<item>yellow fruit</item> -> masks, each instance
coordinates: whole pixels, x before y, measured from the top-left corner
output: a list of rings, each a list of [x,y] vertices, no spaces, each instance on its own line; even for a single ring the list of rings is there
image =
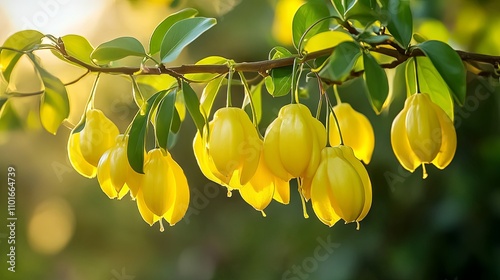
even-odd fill
[[[428,176],[424,165],[431,163],[441,169],[445,168],[451,161],[454,156],[457,142],[455,129],[451,120],[441,107],[433,103],[427,95],[423,93],[417,93],[409,97],[406,101],[403,109],[396,117],[393,122],[391,130],[391,142],[394,153],[401,164],[404,168],[412,172],[421,164],[423,168],[423,179]]]
[[[68,154],[71,164],[77,172],[86,177],[91,178],[96,176],[97,168],[101,156],[110,148],[115,144],[115,139],[118,135],[119,131],[115,124],[111,121],[98,109],[91,109],[86,112],[86,119],[84,128],[81,131],[77,132],[72,131],[68,143]]]
[[[186,213],[189,203],[190,195],[188,183],[183,171],[180,166],[176,163],[168,152],[159,148],[148,151],[147,160],[144,167],[144,178],[142,188],[141,186],[144,202],[148,209],[156,216],[164,217],[171,226],[177,223]]]
[[[371,124],[366,116],[356,111],[347,103],[341,103],[333,107],[336,116],[339,123],[341,133],[344,145],[349,146],[353,149],[357,158],[361,160],[367,165],[370,161],[374,150],[375,142],[374,132]],[[330,122],[329,137],[329,141],[332,146],[340,145],[341,141],[338,127],[332,114],[330,114],[329,124]]]
[[[229,107],[231,108],[222,108],[215,112],[213,120],[209,124],[209,133],[205,133],[206,141],[206,150],[208,158],[208,166],[212,169],[216,169],[212,174],[225,184],[235,189],[249,181],[257,169],[262,145],[256,129],[253,125],[245,111],[239,108]],[[238,183],[232,184],[229,183],[237,177]]]
[[[142,184],[143,174],[136,173],[131,167],[128,161],[127,154],[127,148],[128,136],[119,135],[116,139],[116,144],[104,153],[99,162],[97,170],[97,177],[103,191],[107,194],[109,198],[122,198],[125,193],[130,189],[132,198],[135,198]],[[124,193],[123,189],[127,190]]]
[[[288,182],[291,178],[300,177],[313,177],[320,160],[321,149],[326,146],[326,131],[322,123],[313,117],[307,107],[301,104],[289,104],[281,108],[277,118],[269,126],[266,130],[263,147],[264,159],[272,174]]]
[[[321,161],[311,183],[311,199],[314,212],[321,221],[330,227],[334,225],[338,220],[342,219],[347,223],[354,222],[359,223],[367,214],[371,206],[372,196],[371,183],[367,172],[364,166],[355,156],[352,149],[347,146],[341,145],[334,147],[327,147],[322,150],[321,155]]]
[[[244,200],[258,211],[263,211],[270,203],[274,196],[279,203],[288,204],[290,199],[289,190],[289,183],[273,175],[269,170],[261,152],[258,168],[254,175],[249,182],[240,188],[239,191]]]

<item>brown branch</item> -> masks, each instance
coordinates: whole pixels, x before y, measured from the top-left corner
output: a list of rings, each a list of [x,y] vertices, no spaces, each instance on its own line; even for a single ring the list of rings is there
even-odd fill
[[[137,75],[158,75],[167,74],[179,79],[185,79],[184,74],[203,73],[225,74],[230,71],[230,65],[200,65],[188,64],[179,66],[169,67],[163,65],[152,67],[145,66],[139,67],[104,67],[88,64],[68,54],[65,49],[63,42],[60,39],[55,47],[62,55],[67,60],[83,67],[92,72],[96,72],[112,74]],[[273,60],[267,60],[251,62],[242,62],[233,64],[233,70],[240,72],[254,72],[264,76],[268,74],[271,70],[276,68],[292,66],[297,57],[303,62],[330,55],[334,51],[334,47],[321,50],[309,53],[302,57],[294,56]],[[379,53],[395,58],[393,62],[387,64],[381,65],[384,68],[394,68],[406,61],[409,57],[422,56],[426,55],[419,49],[414,47],[410,52],[400,47],[395,41],[387,40],[377,45],[373,45],[371,51]],[[500,56],[494,56],[482,54],[466,52],[457,50],[457,53],[463,61],[488,63],[496,67],[500,64]],[[339,21],[340,25],[349,32],[354,35],[358,35],[359,31],[355,28],[347,21]],[[359,73],[354,74],[353,76],[359,76]],[[492,72],[491,75],[496,75]]]

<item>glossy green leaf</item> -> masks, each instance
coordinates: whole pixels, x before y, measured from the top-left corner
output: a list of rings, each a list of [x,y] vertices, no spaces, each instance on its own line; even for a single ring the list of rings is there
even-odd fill
[[[149,55],[153,55],[159,52],[164,38],[166,33],[172,26],[174,24],[179,21],[187,18],[191,18],[197,15],[198,11],[195,9],[190,8],[186,8],[179,11],[170,15],[163,20],[154,30],[151,36],[149,44]]]
[[[202,114],[200,110],[200,102],[196,94],[189,84],[185,82],[183,82],[182,87],[182,89],[187,108],[195,124],[201,135],[203,135],[203,128],[205,124],[205,119]]]
[[[266,88],[269,93],[274,97],[278,97],[286,95],[290,92],[292,84],[293,67],[283,67],[279,68],[275,68],[270,71],[270,76],[266,77],[265,82]],[[292,53],[285,48],[279,46],[273,48],[270,52],[269,56],[272,60],[284,58],[292,56]]]
[[[364,72],[364,77],[370,100],[374,110],[378,115],[382,111],[384,103],[388,96],[389,90],[389,86],[386,73],[382,67],[378,63],[373,56],[368,53],[363,53],[363,59],[365,71]]]
[[[345,13],[344,0],[331,0],[332,3],[339,16],[342,18],[344,18]]]
[[[131,56],[144,57],[146,56],[145,50],[143,46],[136,38],[130,37],[120,37],[101,44],[92,52],[91,57],[97,64],[102,65]]]
[[[387,27],[390,32],[394,38],[403,48],[407,48],[411,40],[413,32],[413,21],[411,9],[409,0],[384,0],[384,10],[387,14],[388,20]]]
[[[292,83],[293,67],[282,67],[280,68],[276,68],[272,70],[270,75],[272,83],[267,82],[266,87],[269,93],[274,97],[279,97],[287,95],[291,91]]]
[[[40,110],[40,119],[43,127],[50,133],[55,134],[63,121],[69,117],[70,109],[69,100],[66,88],[60,79],[48,72],[35,61],[35,64],[44,86],[44,92],[41,97]]]
[[[207,84],[203,90],[200,99],[200,107],[204,116],[207,118],[210,115],[212,106],[218,92],[219,92],[220,88],[225,80],[226,75],[223,75],[213,80],[208,83]]]
[[[0,131],[9,131],[13,130],[20,129],[23,127],[23,123],[21,119],[14,108],[13,108],[11,99],[0,99]]]
[[[346,19],[353,19],[360,22],[363,26],[367,26],[371,25],[374,21],[380,20],[384,26],[388,23],[384,20],[384,16],[380,13],[382,12],[378,3],[377,0],[358,0],[349,11],[346,12]]]
[[[156,107],[162,98],[168,91],[164,90],[156,93],[149,98],[146,103],[143,112],[139,111],[134,118],[129,132],[129,137],[127,149],[127,155],[129,163],[133,170],[139,173],[143,174],[144,158],[146,150],[146,140],[149,121],[152,108]]]
[[[219,73],[196,73],[194,74],[186,74],[185,76],[188,80],[192,81],[201,82],[208,82],[220,75]],[[228,63],[228,59],[218,56],[209,56],[211,57],[206,57],[195,63],[195,65],[223,65]]]
[[[256,113],[257,121],[256,119],[257,124],[259,124],[262,118],[262,113],[263,115],[262,108],[262,90],[263,84],[262,82],[254,86],[252,86],[251,90],[250,94],[251,93],[255,111]]]
[[[331,0],[332,3],[335,9],[341,18],[344,18],[345,14],[357,3],[357,0]]]
[[[390,40],[391,37],[388,35],[369,35],[371,36],[362,37],[361,40],[369,44],[379,44],[388,40]]]
[[[309,53],[317,51],[335,47],[340,43],[346,41],[354,41],[354,39],[351,35],[346,32],[342,31],[328,31],[319,33],[313,36],[305,43],[304,50],[305,52]]]
[[[64,47],[66,52],[69,56],[73,57],[89,65],[93,65],[92,58],[91,60],[91,55],[94,50],[93,46],[89,42],[86,38],[79,35],[70,34],[65,36],[61,37],[62,42],[64,43]],[[61,56],[59,52],[53,51],[54,54],[63,60],[68,61],[63,57]],[[71,62],[74,64],[79,66],[81,65]]]
[[[420,92],[428,94],[432,101],[443,109],[452,121],[454,118],[454,108],[453,99],[446,83],[433,65],[430,59],[426,57],[417,57],[417,69]],[[415,58],[408,61],[407,68],[408,75],[415,75]],[[413,78],[413,86],[415,80]],[[415,88],[412,92],[416,92]]]
[[[301,40],[305,32],[315,23],[319,20],[330,16],[328,8],[323,1],[310,1],[312,2],[307,2],[300,7],[295,14],[292,23],[292,33],[293,43],[296,49],[298,48]],[[311,28],[308,32],[304,37],[303,40],[306,41],[313,36],[321,32],[328,31],[329,27],[329,21],[325,20]]]
[[[29,50],[35,47],[36,45],[41,43],[44,35],[38,31],[32,30],[24,30],[16,33],[7,38],[2,47],[7,48],[15,49],[20,51],[24,51]],[[19,52],[3,49],[0,52],[0,70],[3,74],[6,80],[6,81],[10,81],[11,75],[14,68],[17,63],[23,54]]]
[[[170,91],[167,95],[163,97],[157,109],[155,125],[155,132],[157,141],[159,146],[165,149],[168,149],[168,139],[171,129],[173,121],[174,116],[176,95],[176,90]]]
[[[433,40],[431,41],[427,41],[418,45],[417,48],[421,49],[431,61],[437,71],[451,90],[457,103],[462,106],[464,103],[466,95],[466,71],[460,56],[447,44],[440,41]]]
[[[210,18],[197,17],[195,18],[187,18],[174,23],[165,35],[161,44],[160,55],[162,63],[167,63],[175,60],[183,49],[197,38],[216,24],[216,19]]]
[[[321,77],[331,81],[344,81],[349,75],[361,54],[360,47],[356,43],[347,41],[339,44],[334,50],[332,54],[329,58],[326,64],[319,73]]]
[[[172,121],[170,132],[174,134],[176,134],[180,131],[181,123],[182,125],[182,120],[178,111],[175,107],[173,116]]]

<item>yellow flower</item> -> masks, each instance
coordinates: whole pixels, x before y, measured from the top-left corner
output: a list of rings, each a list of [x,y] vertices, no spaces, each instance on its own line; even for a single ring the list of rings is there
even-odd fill
[[[330,227],[334,225],[339,219],[343,219],[347,223],[356,222],[359,230],[359,223],[367,214],[371,206],[372,198],[371,182],[367,172],[364,166],[355,156],[352,149],[347,146],[341,145],[334,147],[326,147],[321,152],[321,161],[315,174],[312,180],[311,189],[311,199],[314,212],[321,221]]]
[[[445,168],[453,159],[456,148],[457,142],[455,129],[451,120],[441,107],[433,103],[427,95],[422,93],[417,93],[409,97],[405,102],[404,108],[396,117],[393,122],[391,130],[391,142],[393,150],[397,158],[404,168],[412,172],[420,165],[422,165],[423,171],[423,179],[428,176],[424,165],[431,163],[440,169]]]
[[[288,182],[291,178],[300,177],[305,177],[312,178],[320,160],[321,149],[325,147],[326,143],[326,131],[322,123],[313,117],[307,107],[301,104],[289,104],[281,108],[277,118],[269,126],[266,130],[263,147],[264,158],[267,165],[272,173],[283,180]]]
[[[143,174],[136,173],[129,164],[127,154],[127,148],[128,136],[119,135],[116,139],[116,144],[104,153],[99,162],[97,170],[97,177],[102,190],[111,199],[118,197],[120,200],[128,191],[130,189],[132,198],[135,198],[141,186],[143,178]]]
[[[340,103],[332,108],[339,123],[343,141],[346,146],[350,146],[354,151],[354,153],[358,159],[362,160],[366,164],[370,163],[375,144],[374,132],[371,124],[368,119],[362,114],[356,111],[347,103]],[[329,141],[332,146],[340,145],[341,141],[338,127],[332,113],[330,113],[330,118]]]
[[[104,153],[115,144],[115,139],[118,135],[119,131],[115,124],[111,121],[98,109],[91,109],[86,112],[86,119],[84,128],[80,131],[71,133],[68,143],[68,155],[71,163],[75,170],[82,175],[89,178],[95,177],[99,160]]]
[[[239,108],[230,107],[220,109],[214,113],[214,118],[209,124],[209,132],[204,134],[208,138],[206,141],[206,152],[208,164],[213,171],[213,175],[218,178],[221,182],[233,189],[248,182],[254,174],[257,168],[262,145],[256,129],[253,125],[245,111]],[[237,179],[237,183],[230,184],[230,182]]]
[[[290,191],[288,182],[277,177],[272,174],[266,164],[262,152],[261,154],[258,167],[256,172],[247,184],[239,188],[240,194],[245,201],[265,216],[264,209],[269,205],[273,198],[279,202],[284,204],[288,204],[290,199]]]
[[[160,148],[156,148],[148,152],[147,159],[144,168],[144,176],[143,183],[141,187],[144,203],[149,210],[156,216],[165,218],[170,225],[174,225],[183,218],[188,208],[190,196],[189,188],[187,180],[181,167],[176,163],[168,152]]]

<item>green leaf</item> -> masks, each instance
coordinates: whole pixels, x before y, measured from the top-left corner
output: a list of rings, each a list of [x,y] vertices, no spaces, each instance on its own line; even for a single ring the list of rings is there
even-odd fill
[[[162,63],[167,63],[175,60],[183,49],[201,35],[216,24],[216,19],[210,18],[197,17],[195,18],[187,18],[174,23],[164,36],[161,44],[160,55]]]
[[[344,18],[345,13],[344,0],[331,0],[332,3],[339,16],[342,18]]]
[[[61,80],[50,73],[42,67],[33,59],[35,65],[40,75],[44,88],[44,92],[41,97],[40,110],[40,119],[43,127],[49,132],[55,135],[62,122],[69,117],[70,109],[68,94],[65,87]]]
[[[171,129],[169,133],[168,141],[167,145],[167,149],[172,149],[175,145],[177,142],[181,125],[182,123],[180,116],[177,110],[174,110],[174,114],[172,122]]]
[[[127,155],[130,166],[138,173],[143,174],[144,159],[146,148],[146,140],[148,127],[150,116],[150,111],[157,106],[161,99],[168,91],[164,90],[156,93],[149,98],[146,103],[144,110],[139,110],[139,111],[134,118],[129,132],[129,137],[127,149]]]
[[[198,82],[208,82],[220,75],[219,73],[197,73],[193,74],[186,74],[185,76],[188,80]],[[194,64],[197,65],[223,65],[228,63],[228,59],[218,56],[211,56],[202,59]]]
[[[411,40],[413,32],[413,22],[411,9],[409,0],[384,0],[384,8],[387,13],[388,18],[388,22],[387,27],[390,32],[394,38],[403,48],[407,48]]]
[[[337,12],[341,18],[345,18],[345,14],[357,3],[357,0],[331,0],[332,3]]]
[[[0,131],[9,131],[18,129],[22,129],[23,125],[23,123],[21,119],[13,107],[11,99],[0,99]]]
[[[417,57],[417,65],[418,79],[420,90],[420,92],[428,94],[432,101],[443,109],[452,121],[454,118],[454,111],[453,100],[450,92],[446,83],[433,65],[430,59],[426,57]],[[414,75],[414,71],[415,65],[414,59],[408,61],[407,72]],[[410,70],[411,67],[413,71]]]
[[[205,119],[202,114],[200,110],[200,103],[198,98],[196,94],[189,84],[185,82],[183,82],[182,87],[182,89],[187,108],[195,124],[201,135],[203,135],[203,128],[205,124]]]
[[[212,106],[217,94],[225,79],[226,75],[223,75],[209,82],[205,87],[200,98],[200,107],[204,116],[208,118],[211,112],[211,110]]]
[[[168,140],[172,125],[174,117],[175,107],[176,93],[176,89],[168,93],[165,97],[163,97],[157,109],[155,125],[155,132],[157,141],[159,146],[165,149],[168,149]]]
[[[386,73],[382,67],[378,63],[373,56],[368,53],[363,53],[363,60],[365,69],[364,76],[369,95],[370,100],[374,110],[378,115],[382,111],[384,103],[388,96],[389,90],[389,86]]]
[[[371,25],[371,24],[379,19],[384,26],[388,22],[384,22],[383,18],[379,4],[376,0],[358,0],[349,11],[346,12],[346,19],[353,19],[359,21],[363,26],[367,26]]]
[[[257,118],[256,123],[259,124],[262,118],[262,90],[263,82],[260,82],[260,83],[252,87],[250,91],[251,91],[252,98]]]
[[[369,44],[379,44],[388,40],[390,40],[391,37],[388,35],[368,35],[370,36],[362,37],[360,36],[360,39],[365,42]],[[364,33],[360,35],[362,35],[368,33]]]
[[[94,50],[93,46],[89,42],[86,38],[79,35],[70,34],[65,36],[61,37],[62,42],[64,43],[64,47],[67,54],[89,65],[93,65],[93,62],[91,58],[91,55]],[[53,51],[53,53],[61,59],[67,61],[59,52]],[[73,62],[70,63],[83,67]]]
[[[320,77],[324,78],[331,81],[344,81],[349,75],[354,66],[358,59],[361,54],[360,48],[355,42],[346,41],[339,44],[334,50],[332,54],[329,58],[326,64],[319,73]]]
[[[447,44],[440,41],[431,40],[417,45],[417,48],[421,49],[430,60],[437,71],[451,90],[456,101],[461,106],[464,104],[466,95],[466,71],[460,56]]]
[[[153,55],[159,52],[163,40],[165,35],[172,25],[179,21],[187,18],[191,18],[197,15],[198,11],[195,9],[190,8],[186,8],[179,11],[170,15],[163,20],[154,30],[151,36],[149,44],[149,55]]]
[[[276,68],[272,69],[270,75],[272,83],[272,86],[270,86],[269,81],[266,81],[266,87],[269,93],[274,97],[279,97],[287,95],[291,90],[292,83],[293,67],[282,67],[280,68]]]
[[[317,2],[307,2],[300,7],[295,14],[293,18],[292,25],[292,33],[293,43],[296,49],[298,49],[301,40],[305,32],[315,23],[319,20],[330,16],[328,8],[322,0]],[[329,22],[325,20],[310,29],[303,39],[306,41],[314,35],[324,31],[328,31],[329,27]]]
[[[265,78],[265,83],[267,91],[274,97],[278,97],[286,95],[290,92],[292,84],[293,67],[282,67],[272,69],[269,76]],[[270,59],[274,60],[293,56],[292,53],[283,47],[277,46],[272,49],[269,54]]]
[[[33,48],[37,45],[41,43],[44,35],[38,31],[32,30],[24,30],[16,33],[7,38],[2,47],[15,49],[20,51],[24,51],[29,50]],[[17,63],[23,54],[24,53],[8,50],[2,49],[0,52],[0,71],[3,72],[4,76],[7,81],[10,81],[11,75],[14,68]]]
[[[145,50],[143,46],[136,38],[130,37],[120,37],[101,44],[92,52],[91,57],[97,64],[101,65],[108,64],[113,61],[119,60],[130,56],[145,57],[146,55]]]

